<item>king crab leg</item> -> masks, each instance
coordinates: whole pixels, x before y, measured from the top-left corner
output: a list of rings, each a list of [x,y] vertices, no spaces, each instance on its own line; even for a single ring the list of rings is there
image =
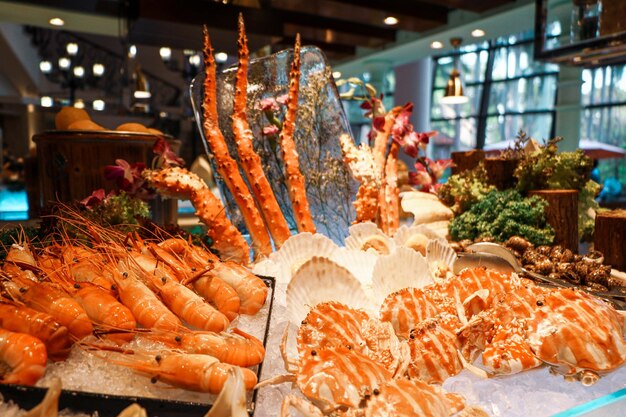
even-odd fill
[[[291,235],[288,224],[280,208],[270,185],[264,173],[260,158],[253,148],[253,135],[248,123],[246,114],[247,94],[247,75],[249,60],[249,54],[243,16],[239,14],[239,36],[238,41],[239,63],[236,77],[232,121],[232,127],[242,167],[254,196],[258,204],[268,229],[278,249]]]
[[[203,129],[207,143],[216,161],[217,171],[226,184],[240,209],[245,223],[251,236],[256,255],[269,255],[272,251],[270,238],[253,198],[239,171],[237,163],[230,155],[223,135],[219,128],[216,95],[216,65],[207,27],[204,26],[204,54],[205,72],[203,109],[204,113]]]
[[[298,103],[298,96],[300,72],[300,37],[298,33],[294,48],[294,58],[291,66],[288,97],[287,108],[284,119],[283,126],[279,138],[280,145],[283,152],[283,158],[286,172],[285,179],[292,205],[294,214],[299,232],[308,232],[315,233],[316,229],[311,214],[306,194],[305,180],[300,170],[298,156],[293,138],[295,129],[296,115]]]

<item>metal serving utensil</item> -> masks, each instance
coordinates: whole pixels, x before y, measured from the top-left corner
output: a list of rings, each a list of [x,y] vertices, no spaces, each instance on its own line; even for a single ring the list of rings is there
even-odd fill
[[[490,242],[480,242],[468,246],[466,249],[473,252],[459,254],[458,258],[453,265],[453,271],[456,275],[463,269],[470,267],[478,267],[483,266],[507,274],[512,272],[519,273],[523,272],[534,279],[549,286],[572,288],[579,288],[598,297],[602,298],[616,306],[619,309],[626,310],[626,302],[618,298],[625,298],[626,295],[618,292],[602,292],[590,291],[565,281],[557,280],[523,268],[514,255],[506,248],[498,244]]]

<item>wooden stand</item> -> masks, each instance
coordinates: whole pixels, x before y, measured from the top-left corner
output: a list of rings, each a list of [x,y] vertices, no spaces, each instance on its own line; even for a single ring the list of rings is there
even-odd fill
[[[579,244],[578,229],[578,190],[533,190],[529,192],[530,196],[536,195],[546,200],[548,204],[545,210],[548,223],[552,226],[555,231],[555,239],[554,244],[560,245],[577,253]]]
[[[158,136],[129,132],[105,131],[51,131],[35,135],[33,139],[37,144],[38,173],[40,192],[38,201],[40,208],[55,202],[69,202],[78,201],[88,196],[96,189],[104,188],[107,192],[115,188],[115,183],[104,179],[104,166],[114,165],[116,159],[123,159],[130,163],[143,162],[149,167],[154,156],[152,148]],[[159,198],[150,204],[154,222],[161,224],[174,224],[177,220],[177,200],[163,200]],[[180,140],[168,140],[175,151],[180,147]]]
[[[487,182],[490,184],[495,186],[498,190],[503,190],[514,187],[517,181],[513,174],[518,165],[519,161],[516,159],[485,158],[484,163],[488,175]]]
[[[484,160],[485,156],[485,152],[482,150],[471,150],[473,151],[459,152],[451,152],[451,158],[455,165],[451,169],[452,175],[462,173],[463,171],[470,170],[477,166],[480,162]]]
[[[626,271],[626,210],[615,210],[602,213],[597,213],[595,222],[594,241],[594,249],[604,253],[604,263],[613,267],[621,271]]]

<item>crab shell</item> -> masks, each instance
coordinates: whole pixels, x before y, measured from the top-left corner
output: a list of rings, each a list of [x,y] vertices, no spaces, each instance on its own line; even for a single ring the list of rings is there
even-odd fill
[[[319,408],[324,412],[328,412],[339,407],[358,408],[364,398],[371,396],[375,390],[380,390],[381,385],[390,380],[393,376],[384,367],[365,355],[356,351],[341,347],[314,349],[303,353],[300,360],[296,382],[301,392]]]
[[[545,298],[541,307],[528,323],[529,329],[528,344],[538,358],[549,364],[553,365],[558,372],[568,376],[583,375],[583,384],[593,384],[597,379],[597,374],[613,370],[626,363],[626,344],[623,331],[624,320],[615,309],[603,301],[581,291],[570,289],[559,289],[550,292]]]
[[[407,417],[448,417],[460,411],[465,407],[463,399],[460,395],[446,392],[441,388],[418,381],[413,381],[400,379],[387,382],[381,386],[379,392],[368,401],[364,412],[365,417],[386,417],[390,416]]]

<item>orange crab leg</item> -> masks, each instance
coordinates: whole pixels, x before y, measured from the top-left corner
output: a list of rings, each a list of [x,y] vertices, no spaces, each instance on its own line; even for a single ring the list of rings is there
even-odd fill
[[[215,159],[218,173],[223,179],[241,211],[243,219],[249,231],[256,255],[268,255],[272,251],[270,238],[252,196],[239,171],[237,163],[230,155],[225,140],[219,127],[216,97],[216,67],[207,27],[204,26],[204,53],[205,75],[204,87],[205,91],[203,105],[204,116],[203,129],[207,143]]]
[[[354,204],[356,215],[355,224],[368,221],[376,222],[378,210],[379,189],[381,184],[370,148],[366,145],[356,146],[349,135],[341,135],[339,139],[344,161],[348,166],[352,175],[360,184]]]
[[[393,140],[385,166],[385,177],[383,183],[384,186],[381,190],[380,196],[384,200],[380,202],[380,221],[383,231],[391,237],[399,227],[399,189],[397,185],[397,166],[399,149],[399,145]]]
[[[396,118],[403,107],[396,106],[385,115],[385,122],[382,131],[376,131],[373,149],[374,159],[378,170],[382,177],[385,167],[385,159],[387,147],[392,128]]]
[[[283,153],[283,157],[286,173],[285,178],[293,208],[294,216],[296,220],[298,231],[315,233],[316,229],[311,214],[306,194],[305,180],[300,170],[298,156],[293,138],[295,129],[296,114],[298,102],[298,96],[300,72],[300,37],[298,33],[294,48],[294,58],[291,66],[288,97],[287,107],[282,128],[279,139]]]
[[[249,59],[249,54],[243,16],[239,14],[239,36],[238,40],[239,62],[236,78],[232,122],[232,126],[240,161],[251,189],[262,213],[266,224],[278,249],[291,235],[287,222],[280,208],[270,185],[266,177],[259,157],[253,147],[253,135],[248,123],[246,114],[247,94],[247,75]]]

